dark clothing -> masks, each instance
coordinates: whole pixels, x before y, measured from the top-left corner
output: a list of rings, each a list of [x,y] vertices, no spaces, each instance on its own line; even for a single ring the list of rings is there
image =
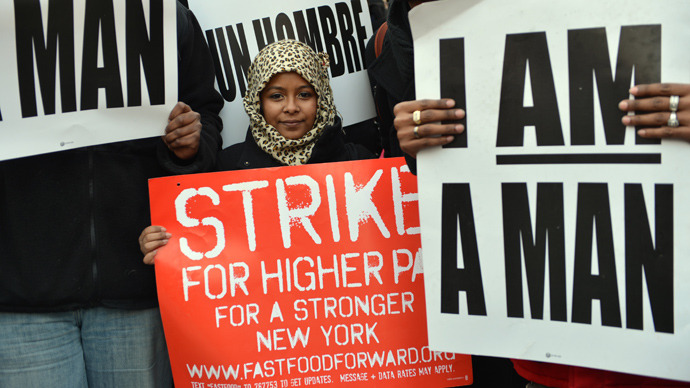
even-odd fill
[[[372,118],[364,121],[346,126],[344,126],[345,138],[345,142],[359,144],[363,146],[376,156],[380,156],[382,151],[378,127],[376,119]]]
[[[341,119],[336,116],[334,125],[326,127],[316,143],[307,164],[348,161],[364,159],[370,159],[375,157],[371,152],[361,145],[352,143],[345,143]],[[216,171],[225,171],[283,166],[283,164],[262,150],[255,141],[248,129],[245,141],[231,146],[221,151],[218,156]]]
[[[518,375],[514,369],[510,359],[494,357],[472,355],[473,384],[468,387],[473,388],[493,388],[497,387],[506,388],[524,388],[528,381]]]
[[[388,27],[379,56],[375,56],[375,36],[368,41],[366,51],[367,70],[377,111],[377,116],[382,146],[386,157],[404,156],[399,144],[393,122],[394,117],[393,108],[397,103],[415,99],[413,46],[412,37],[408,18],[409,6],[407,1],[394,0],[390,5],[387,22]]]
[[[397,136],[396,130],[393,124],[394,116],[393,112],[394,106],[398,103],[415,99],[414,60],[412,35],[408,17],[410,9],[408,1],[395,0],[390,3],[387,21],[387,30],[381,48],[380,54],[376,57],[375,46],[375,34],[367,43],[365,55],[370,84],[377,111],[377,121],[381,143],[385,157],[392,157],[405,156],[408,165],[412,173],[416,175],[416,160],[402,151]]]
[[[371,21],[373,30],[376,31],[380,26],[386,19],[387,15],[387,10],[385,5],[382,0],[368,0],[368,4]]]
[[[346,142],[350,142],[362,145],[377,156],[381,154],[382,149],[381,138],[377,119],[372,118],[358,123],[351,124],[345,127]],[[368,0],[369,11],[373,29],[375,32],[387,18],[387,9],[382,0]],[[372,55],[373,57],[373,48]]]
[[[519,374],[533,382],[550,387],[559,388],[622,388],[645,387],[661,388],[682,387],[690,387],[690,383],[652,378],[601,370],[580,367],[523,360],[513,360],[514,365]]]
[[[0,162],[0,311],[22,311],[26,312],[57,311],[98,306],[129,309],[148,308],[158,306],[153,266],[144,265],[138,243],[139,232],[150,224],[147,180],[154,177],[211,170],[222,141],[220,135],[222,124],[218,114],[224,102],[214,88],[214,74],[209,52],[200,27],[194,16],[178,3],[177,15],[179,83],[178,98],[200,114],[203,127],[198,154],[194,160],[182,162],[176,159],[159,137],[94,146]]]
[[[416,174],[416,160],[403,152],[400,148],[393,122],[394,117],[393,109],[396,104],[403,101],[415,100],[414,59],[412,35],[408,17],[410,7],[407,0],[394,0],[390,3],[387,22],[388,28],[378,58],[375,54],[375,36],[370,39],[366,48],[366,58],[368,73],[373,95],[377,106],[377,117],[381,139],[386,157],[405,156],[411,171]],[[472,356],[474,380],[472,387],[524,387],[527,381],[517,375],[509,359],[478,356]]]

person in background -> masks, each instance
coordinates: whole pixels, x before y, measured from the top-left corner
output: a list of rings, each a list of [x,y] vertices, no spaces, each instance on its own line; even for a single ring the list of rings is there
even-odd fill
[[[243,101],[250,122],[245,141],[228,147],[219,153],[216,169],[222,171],[370,159],[376,156],[361,145],[345,142],[341,119],[337,113],[328,76],[328,54],[314,52],[307,44],[293,40],[282,40],[266,46],[255,58],[248,72],[248,89]],[[149,226],[140,234],[139,243],[146,264],[153,264],[157,250],[168,242],[171,236],[162,226]]]
[[[0,162],[0,330],[0,387],[172,387],[172,376],[158,306],[153,268],[143,264],[135,240],[142,229],[150,223],[147,179],[166,175],[207,171],[213,168],[221,142],[222,124],[218,114],[224,102],[214,88],[213,64],[201,30],[193,14],[177,3],[178,67],[178,103],[173,109],[163,136],[94,146]]]
[[[653,84],[637,85],[630,89],[630,93],[634,98],[621,101],[618,108],[627,113],[620,121],[627,126],[634,126],[639,128],[637,132],[641,137],[678,139],[690,142],[690,84],[657,83]],[[395,106],[395,126],[401,149],[413,158],[424,148],[440,146],[451,142],[456,134],[462,133],[464,126],[457,124],[437,124],[443,120],[463,119],[466,113],[461,109],[456,109],[454,101],[449,99],[405,101]],[[530,381],[527,388],[593,388],[648,387],[660,388],[681,387],[690,387],[689,383],[633,375],[582,367],[514,359],[514,369],[523,377]]]
[[[377,49],[377,33],[368,41],[365,55],[371,88],[377,111],[377,121],[384,157],[405,156],[412,172],[416,173],[416,164],[414,159],[402,149],[394,124],[395,113],[394,108],[398,103],[415,100],[414,62],[413,43],[408,14],[411,9],[423,3],[437,0],[394,0],[389,4],[387,28],[380,44],[380,49]],[[473,356],[474,387],[523,387],[526,382],[515,373],[509,360],[491,357]],[[419,142],[416,138],[411,147],[416,147]],[[460,129],[454,130],[450,133],[459,133]],[[427,143],[433,140],[425,139]]]
[[[393,123],[393,108],[397,103],[415,99],[414,64],[412,35],[408,17],[408,12],[416,6],[422,3],[435,0],[393,0],[389,5],[387,21],[381,29],[375,29],[374,35],[369,40],[366,47],[365,58],[373,98],[376,105],[378,133],[384,157],[392,157],[405,156],[400,148]]]
[[[387,7],[383,0],[368,0],[369,11],[373,29],[375,31],[386,21],[387,15]]]

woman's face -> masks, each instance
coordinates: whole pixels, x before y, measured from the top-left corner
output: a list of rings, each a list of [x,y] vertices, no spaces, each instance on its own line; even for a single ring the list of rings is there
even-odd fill
[[[260,98],[263,115],[267,123],[275,127],[282,136],[288,139],[298,139],[311,130],[316,119],[318,97],[312,86],[298,74],[293,72],[275,74],[260,94]]]

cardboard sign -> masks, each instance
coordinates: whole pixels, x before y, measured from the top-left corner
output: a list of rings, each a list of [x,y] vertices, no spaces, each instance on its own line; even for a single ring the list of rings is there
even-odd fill
[[[177,100],[176,2],[172,0],[112,1],[88,1],[84,0],[50,1],[7,1],[0,3],[0,51],[6,57],[0,63],[0,133],[4,139],[0,144],[0,160],[63,150],[98,144],[162,135],[170,112]]]
[[[295,387],[305,385],[375,387],[448,387],[472,383],[470,356],[430,351],[427,345],[425,309],[415,181],[402,158],[215,173],[154,179],[149,182],[153,223],[164,226],[174,237],[156,255],[158,294],[176,387]]]
[[[375,108],[365,67],[364,57],[366,41],[373,35],[367,0],[342,1],[332,0],[293,0],[289,1],[259,0],[244,2],[240,8],[236,2],[221,0],[190,0],[189,4],[206,33],[206,37],[216,66],[217,86],[226,103],[220,115],[225,123],[230,123],[222,133],[225,145],[230,145],[244,140],[249,123],[242,102],[247,86],[247,74],[250,64],[259,51],[268,44],[281,39],[295,39],[306,43],[316,51],[328,53],[331,61],[329,69],[336,107],[343,117],[345,126],[355,124],[375,117]]]
[[[535,360],[690,381],[690,303],[690,221],[690,178],[686,171],[690,161],[690,144],[677,140],[650,141],[636,136],[634,128],[623,127],[618,102],[629,97],[628,89],[635,84],[659,82],[690,82],[687,20],[689,1],[523,1],[486,0],[432,2],[414,9],[411,15],[415,45],[417,98],[453,97],[467,111],[466,132],[451,145],[419,154],[420,207],[431,349]]]

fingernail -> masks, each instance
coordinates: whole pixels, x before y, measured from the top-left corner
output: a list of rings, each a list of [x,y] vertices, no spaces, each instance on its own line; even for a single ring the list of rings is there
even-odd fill
[[[446,101],[446,104],[449,108],[454,106],[455,105],[455,101],[451,99],[450,99]]]
[[[621,101],[619,104],[619,109],[624,110],[626,110],[628,107],[628,105],[627,101]]]
[[[646,134],[646,130],[640,130],[636,133],[638,133],[638,135],[644,137]]]
[[[638,88],[635,86],[629,89],[629,91],[630,93],[634,95],[638,92]]]
[[[464,130],[464,126],[462,125],[456,125],[455,127],[455,131],[459,133],[460,133]]]
[[[621,118],[623,119],[621,120],[623,124],[627,126],[628,125],[630,125],[631,121],[630,117],[629,116],[625,116]]]

